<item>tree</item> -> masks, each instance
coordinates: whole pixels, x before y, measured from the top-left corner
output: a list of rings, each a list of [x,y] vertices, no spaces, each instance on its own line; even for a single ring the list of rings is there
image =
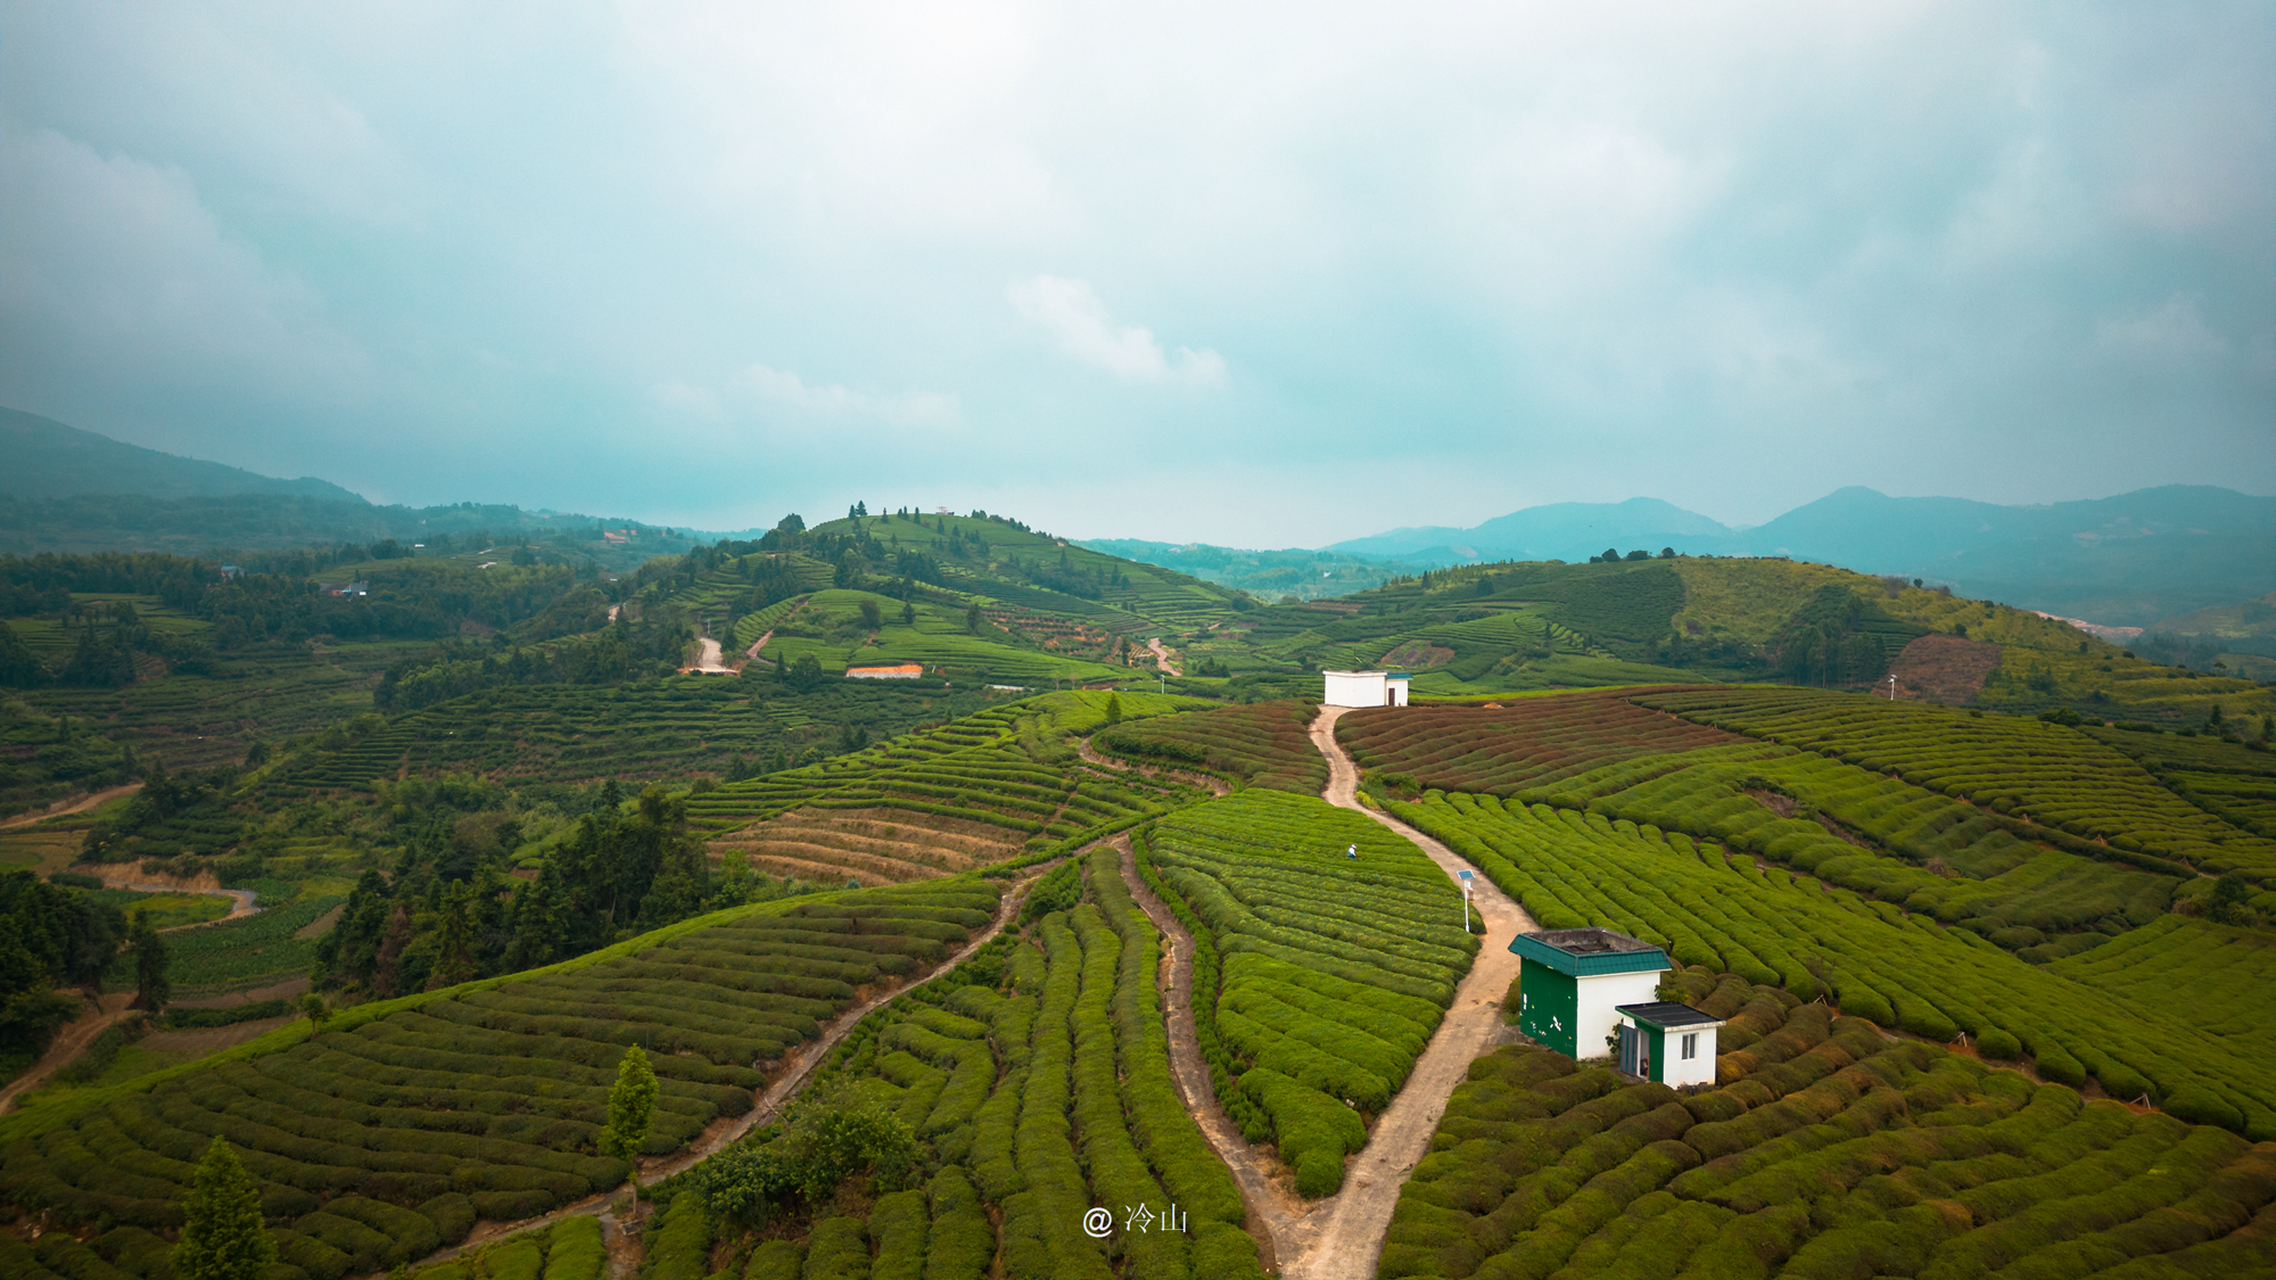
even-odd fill
[[[2246,925],[2252,922],[2248,904],[2251,894],[2251,887],[2238,873],[2231,871],[2219,878],[2209,896],[2205,912],[2208,918],[2223,924]]]
[[[658,1089],[656,1077],[643,1050],[636,1045],[628,1047],[620,1063],[619,1075],[609,1094],[608,1123],[598,1140],[603,1153],[623,1160],[632,1166],[631,1177],[637,1189],[638,1174],[637,1158],[646,1140]]]
[[[912,602],[905,601],[900,614],[901,621],[905,625],[913,626],[916,619],[916,612]]]
[[[223,1138],[215,1137],[197,1166],[193,1188],[184,1206],[184,1221],[179,1244],[173,1255],[173,1268],[179,1280],[259,1280],[277,1259],[275,1244],[265,1230],[258,1192],[232,1148]]]
[[[168,960],[165,942],[144,912],[137,912],[133,916],[129,939],[136,963],[137,996],[132,1006],[155,1013],[161,1011],[170,999],[171,987],[167,974]]]
[[[965,624],[968,634],[978,635],[983,622],[983,612],[977,601],[973,601],[968,607]]]
[[[1607,548],[1599,558],[1602,562],[1610,563],[1621,561],[1621,555],[1616,548]]]
[[[1625,559],[1629,561],[1642,561],[1651,559],[1650,553],[1639,548],[1628,553]]]
[[[1677,554],[1674,548],[1665,546],[1659,554],[1659,558],[1664,559],[1672,559],[1677,558]]]
[[[876,600],[865,598],[859,602],[859,611],[865,628],[874,631],[880,629],[883,624],[881,608]]]
[[[810,652],[800,656],[789,668],[789,682],[801,692],[809,692],[820,685],[823,675],[817,657]]]
[[[328,1001],[321,994],[311,991],[304,994],[299,1002],[302,1013],[310,1019],[312,1036],[321,1033],[333,1014]]]
[[[1117,692],[1110,692],[1105,709],[1106,720],[1110,724],[1118,724],[1123,717],[1123,709]]]

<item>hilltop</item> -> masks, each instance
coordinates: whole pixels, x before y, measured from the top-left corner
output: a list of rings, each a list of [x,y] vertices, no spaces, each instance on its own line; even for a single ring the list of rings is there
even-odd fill
[[[1583,560],[1609,549],[1657,551],[1667,546],[1694,555],[1784,556],[1948,585],[1961,593],[2109,625],[2145,626],[2165,617],[2260,595],[2276,588],[2276,500],[2214,487],[2174,485],[2100,499],[2021,507],[1942,497],[1894,498],[1863,487],[1848,487],[1752,528],[1736,529],[1664,502],[1641,498],[1618,504],[1559,504],[1530,508],[1471,527],[1407,529],[1333,544],[1326,551],[1401,560],[1432,567],[1497,560]]]
[[[95,494],[131,494],[164,499],[220,497],[253,494],[297,497],[363,505],[363,497],[335,484],[315,478],[278,479],[218,463],[187,458],[126,443],[20,410],[0,408],[0,453],[9,463],[0,473],[0,494],[26,499],[52,499]]]

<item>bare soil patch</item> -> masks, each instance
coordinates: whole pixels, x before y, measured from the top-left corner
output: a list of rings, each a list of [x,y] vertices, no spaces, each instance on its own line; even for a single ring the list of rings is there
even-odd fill
[[[10,1110],[19,1096],[45,1083],[60,1069],[78,1058],[102,1031],[126,1018],[134,995],[130,992],[116,992],[102,997],[98,1011],[88,1013],[61,1028],[45,1053],[24,1073],[0,1089],[0,1115]]]
[[[1901,651],[1891,669],[1898,681],[1897,692],[1900,699],[1926,701],[1946,705],[1964,705],[1973,701],[1980,692],[1989,673],[1999,665],[2001,646],[1947,635],[1928,635],[1915,638]]]
[[[895,809],[824,809],[805,806],[709,842],[708,849],[714,858],[739,850],[752,865],[805,878],[853,875],[867,883],[897,882],[943,876],[1004,859],[1018,850],[1020,841],[1013,833],[984,824]]]
[[[1454,650],[1422,641],[1410,641],[1386,653],[1380,660],[1380,664],[1387,667],[1410,669],[1426,669],[1444,665],[1453,661],[1457,655]]]
[[[201,1056],[247,1042],[293,1021],[297,1015],[241,1022],[225,1027],[153,1032],[139,1042],[142,1047],[153,1052],[178,1053],[191,1057]]]

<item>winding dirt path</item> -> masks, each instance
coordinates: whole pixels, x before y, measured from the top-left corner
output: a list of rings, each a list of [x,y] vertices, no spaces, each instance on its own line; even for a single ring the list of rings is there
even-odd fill
[[[1251,1233],[1257,1239],[1262,1267],[1269,1274],[1276,1271],[1281,1250],[1294,1244],[1308,1208],[1276,1178],[1280,1165],[1251,1146],[1218,1102],[1207,1065],[1200,1055],[1192,1003],[1194,943],[1191,934],[1143,880],[1136,867],[1133,850],[1126,836],[1115,841],[1121,852],[1121,872],[1134,900],[1164,938],[1158,983],[1165,1017],[1173,1079],[1189,1112],[1232,1173],[1242,1195]]]
[[[727,1147],[780,1112],[804,1084],[811,1072],[860,1021],[874,1010],[956,968],[996,936],[1016,917],[1025,894],[1048,865],[1030,868],[1005,892],[990,926],[920,980],[879,992],[833,1019],[819,1039],[796,1048],[748,1114],[714,1123],[678,1154],[641,1160],[638,1176],[644,1186],[683,1172]],[[480,1222],[464,1242],[435,1251],[410,1265],[420,1268],[472,1252],[504,1238],[548,1228],[571,1216],[599,1216],[610,1253],[610,1275],[618,1280],[634,1273],[644,1260],[637,1210],[628,1221],[621,1213],[629,1190],[618,1186],[537,1217],[509,1223]],[[1080,858],[1088,848],[1071,856]]]
[[[103,883],[110,888],[157,894],[216,896],[231,899],[231,909],[225,916],[159,930],[163,934],[205,927],[256,914],[256,891],[194,887],[172,884],[142,883],[103,877]]]
[[[57,1071],[77,1059],[102,1031],[128,1017],[134,992],[117,992],[102,997],[99,1012],[91,1012],[63,1026],[44,1054],[24,1073],[0,1089],[0,1115],[12,1110],[19,1096],[46,1083]]]
[[[1291,1280],[1363,1280],[1374,1275],[1387,1227],[1404,1181],[1429,1149],[1430,1140],[1452,1091],[1467,1077],[1470,1062],[1503,1042],[1501,1003],[1518,972],[1519,958],[1507,948],[1513,936],[1539,927],[1521,907],[1446,846],[1382,812],[1357,803],[1358,770],[1334,738],[1334,726],[1346,709],[1323,706],[1309,733],[1331,768],[1324,797],[1329,803],[1360,812],[1416,845],[1453,879],[1463,870],[1473,871],[1472,901],[1486,924],[1481,950],[1456,992],[1455,999],[1401,1091],[1378,1120],[1368,1144],[1349,1164],[1343,1191],[1316,1206],[1307,1225],[1316,1220],[1307,1249],[1283,1272]]]
[[[1172,662],[1172,654],[1159,637],[1155,637],[1148,640],[1148,646],[1155,656],[1159,670],[1169,675],[1182,676],[1182,670]]]
[[[0,822],[0,830],[31,825],[52,818],[85,811],[114,798],[135,793],[142,788],[143,783],[138,781],[87,794],[74,800],[61,801],[44,809],[34,810]]]
[[[1374,1275],[1387,1227],[1406,1178],[1424,1155],[1452,1091],[1467,1077],[1470,1062],[1506,1040],[1500,1005],[1518,970],[1518,958],[1507,949],[1510,937],[1538,927],[1525,911],[1443,844],[1356,800],[1358,771],[1332,735],[1344,708],[1323,707],[1309,734],[1331,768],[1323,799],[1363,814],[1413,843],[1452,877],[1473,870],[1473,901],[1486,925],[1481,951],[1399,1095],[1378,1119],[1367,1146],[1350,1161],[1342,1191],[1308,1206],[1279,1180],[1280,1165],[1249,1144],[1221,1109],[1199,1048],[1193,1019],[1192,937],[1142,881],[1125,841],[1122,870],[1136,900],[1165,938],[1163,993],[1173,1076],[1189,1111],[1235,1177],[1270,1270],[1276,1261],[1285,1280],[1366,1280]]]

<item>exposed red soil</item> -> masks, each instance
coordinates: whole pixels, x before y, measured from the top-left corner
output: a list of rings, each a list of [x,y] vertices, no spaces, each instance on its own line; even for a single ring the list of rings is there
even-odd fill
[[[1899,654],[1890,671],[1897,677],[1897,698],[1958,706],[1972,702],[1981,690],[1989,673],[1999,665],[2001,646],[1947,635],[1933,634],[1915,638]]]

